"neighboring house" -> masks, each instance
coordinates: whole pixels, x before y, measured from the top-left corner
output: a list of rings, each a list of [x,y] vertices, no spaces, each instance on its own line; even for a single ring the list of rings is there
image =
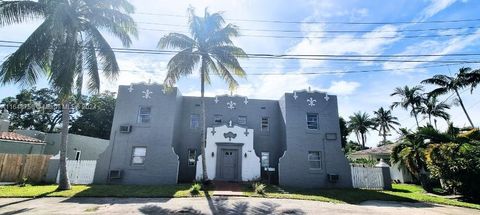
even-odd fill
[[[13,132],[0,131],[0,153],[15,154],[43,154],[44,149],[46,145],[44,141],[23,135],[18,134]]]
[[[10,123],[8,119],[8,112],[4,110],[0,112],[0,153],[19,154],[42,154],[44,150],[45,146],[45,142],[40,139],[34,138],[28,136],[22,135],[12,132],[8,132],[8,130]]]
[[[107,140],[85,136],[72,134],[68,135],[67,155],[67,159],[72,160],[97,160],[99,156],[106,148],[108,146],[109,140]],[[60,149],[61,133],[44,133],[39,131],[33,130],[15,130],[15,133],[23,134],[24,135],[37,138],[42,140],[46,143],[44,148],[43,154],[55,155],[59,153]]]
[[[240,96],[221,96],[205,98],[207,135],[206,152],[206,161],[209,179],[232,181],[246,181],[271,178],[273,182],[288,186],[307,187],[352,187],[350,167],[341,149],[337,97],[319,92],[297,91],[292,93],[286,93],[278,100],[252,99]],[[101,156],[96,166],[95,183],[142,184],[172,184],[180,182],[189,182],[200,179],[202,174],[201,165],[202,160],[200,154],[202,115],[200,97],[182,96],[176,87],[166,91],[161,84],[134,84],[119,87],[109,146]]]
[[[392,180],[397,182],[404,183],[409,183],[413,182],[413,178],[406,168],[402,167],[397,163],[392,165],[390,161],[390,157],[392,150],[397,144],[389,144],[374,148],[363,150],[352,153],[347,156],[352,160],[363,159],[376,161],[380,161],[382,158],[386,163],[390,164],[390,173]]]

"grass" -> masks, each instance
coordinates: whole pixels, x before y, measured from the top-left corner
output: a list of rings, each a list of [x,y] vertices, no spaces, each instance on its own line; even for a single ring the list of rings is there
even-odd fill
[[[179,185],[149,186],[121,185],[92,185],[88,186],[84,185],[74,185],[71,190],[57,191],[57,185],[36,185],[34,186],[28,185],[24,187],[16,186],[0,186],[0,197],[191,197],[190,191],[191,185],[189,184],[181,184]],[[203,192],[199,192],[198,196],[203,196]]]
[[[480,209],[480,205],[471,203],[464,202],[453,199],[449,199],[439,196],[427,194],[420,186],[403,184],[394,184],[392,191],[381,191],[354,189],[311,189],[283,188],[289,193],[282,193],[272,186],[266,186],[264,194],[257,194],[250,185],[244,185],[244,194],[249,197],[258,197],[309,200],[338,203],[344,203],[357,204],[365,201],[374,200],[408,202],[424,202]],[[88,186],[78,185],[74,185],[71,190],[63,191],[56,191],[57,185],[28,185],[24,187],[16,186],[0,186],[0,197],[27,197],[31,198],[40,197],[169,197],[191,197],[192,184],[180,184],[178,185],[148,186],[122,185],[92,185]],[[205,196],[205,192],[199,192],[197,196],[201,197]],[[211,195],[211,191],[206,191]]]
[[[464,207],[480,209],[480,205],[471,203],[464,202],[453,199],[449,199],[439,196],[429,195],[419,186],[415,185],[399,184],[393,184],[393,191],[382,191],[353,189],[309,189],[285,188],[286,193],[282,193],[270,185],[266,189],[265,194],[261,195],[255,193],[251,187],[245,186],[244,189],[245,196],[255,197],[276,198],[289,199],[310,200],[327,202],[340,203],[358,204],[365,201],[372,200],[407,202],[425,202]]]

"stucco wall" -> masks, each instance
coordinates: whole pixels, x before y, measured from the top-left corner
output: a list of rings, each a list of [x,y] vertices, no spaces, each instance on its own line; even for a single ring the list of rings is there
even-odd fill
[[[108,140],[80,135],[70,134],[68,135],[67,150],[67,159],[75,160],[76,151],[81,151],[80,160],[97,160],[99,156],[106,148],[108,146],[109,140]],[[61,137],[61,133],[45,133],[33,130],[15,130],[15,132],[24,135],[32,137],[46,141],[45,149],[42,154],[47,154],[54,155],[58,154],[60,150]]]
[[[241,181],[252,181],[260,178],[260,159],[256,154],[253,141],[254,131],[253,129],[247,129],[239,126],[229,127],[226,125],[213,128],[207,128],[207,134],[206,155],[207,173],[210,179],[217,179],[218,175],[216,171],[217,167],[218,156],[223,156],[219,154],[218,147],[226,146],[235,144],[239,144],[239,154],[241,165],[239,165],[241,172]],[[199,155],[196,170],[196,180],[202,180],[202,159]],[[224,134],[228,133],[231,132],[237,136],[231,139],[225,137]],[[246,130],[249,133],[245,134]],[[214,133],[211,132],[215,129]],[[223,144],[220,146],[217,144]],[[211,156],[213,152],[214,156]]]
[[[173,147],[175,118],[177,111],[181,110],[176,102],[177,96],[177,90],[173,89],[165,94],[162,91],[163,87],[157,84],[149,85],[138,84],[133,86],[133,91],[129,91],[129,86],[120,86],[118,92],[110,142],[105,152],[101,154],[100,158],[97,164],[94,182],[99,183],[146,184],[173,184],[177,183],[178,170],[178,157],[175,153]],[[144,165],[136,166],[131,164],[131,159],[132,151],[134,146],[147,147],[146,157]],[[151,123],[143,124],[137,122],[138,113],[140,106],[147,106],[151,107]],[[108,176],[109,170],[122,170],[122,179],[108,180]],[[119,130],[120,125],[133,125],[132,133],[120,133]],[[154,93],[149,94],[150,98],[144,98],[145,93],[142,93],[147,90]]]
[[[337,102],[336,96],[329,96],[327,101],[324,93],[302,91],[295,94],[290,93],[286,93],[284,99],[285,105],[282,109],[285,119],[286,151],[284,155],[280,160],[279,169],[280,184],[287,186],[314,187],[351,187],[351,173],[349,164],[341,149]],[[309,168],[308,151],[320,151],[322,156],[322,166],[321,170],[313,170]],[[306,121],[306,117],[307,113],[316,113],[319,117],[318,129],[312,130],[307,128]],[[327,174],[335,174],[339,175],[339,179],[335,184],[328,181]],[[326,140],[326,133],[336,134],[336,140]],[[308,99],[315,100],[314,105],[309,105]]]
[[[0,153],[13,154],[42,154],[44,150],[45,144],[33,144],[24,142],[8,141],[1,141],[0,139]]]

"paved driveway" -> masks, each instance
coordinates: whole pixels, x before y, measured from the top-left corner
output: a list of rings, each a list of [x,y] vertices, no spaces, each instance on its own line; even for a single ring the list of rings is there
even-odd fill
[[[406,214],[410,215],[421,214],[454,214],[459,215],[463,214],[467,215],[480,214],[479,210],[421,203],[408,203],[386,202],[373,201],[365,202],[361,205],[337,204],[314,201],[293,200],[234,197],[227,198],[223,197],[215,197],[211,199],[201,198],[175,198],[171,199],[165,198],[42,198],[36,199],[6,198],[0,199],[0,214],[219,214],[223,215],[234,214],[253,214],[257,215],[264,214],[363,214],[367,215],[380,214],[384,215],[389,214]]]

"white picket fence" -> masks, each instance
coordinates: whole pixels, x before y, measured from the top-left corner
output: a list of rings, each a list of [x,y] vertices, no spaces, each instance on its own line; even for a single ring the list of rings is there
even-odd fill
[[[383,177],[381,168],[373,167],[369,167],[351,166],[351,171],[353,187],[355,188],[368,189],[379,190],[383,189],[384,185]]]
[[[96,165],[97,160],[67,160],[67,173],[71,184],[89,184],[93,183],[94,176]],[[57,184],[59,181],[59,172],[57,175]]]

